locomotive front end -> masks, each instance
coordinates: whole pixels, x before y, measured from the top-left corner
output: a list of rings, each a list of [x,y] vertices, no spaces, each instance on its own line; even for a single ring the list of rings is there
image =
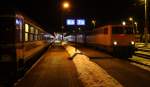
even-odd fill
[[[133,53],[134,53],[134,49],[135,43],[134,34],[132,32],[132,28],[130,27],[116,27],[112,28],[112,41],[113,51],[114,55],[123,57],[127,58],[132,57]]]

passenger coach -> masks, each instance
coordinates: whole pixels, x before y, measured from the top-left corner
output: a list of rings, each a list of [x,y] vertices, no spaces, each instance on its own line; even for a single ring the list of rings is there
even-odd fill
[[[36,23],[30,19],[26,16],[18,12],[13,11],[15,10],[8,9],[7,12],[5,8],[1,13],[0,16],[0,57],[0,86],[3,85],[7,86],[12,84],[28,70],[32,65],[41,55],[44,51],[49,45],[50,44],[48,40],[50,34],[49,34],[45,31]]]

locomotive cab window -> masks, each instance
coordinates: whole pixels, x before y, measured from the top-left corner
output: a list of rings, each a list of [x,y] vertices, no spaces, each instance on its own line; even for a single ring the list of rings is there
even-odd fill
[[[133,30],[132,27],[112,27],[112,34],[133,34]]]

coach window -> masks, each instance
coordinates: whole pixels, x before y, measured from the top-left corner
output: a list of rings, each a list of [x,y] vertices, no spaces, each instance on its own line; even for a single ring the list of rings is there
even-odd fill
[[[30,41],[33,41],[34,39],[34,27],[31,26],[30,29]]]
[[[22,19],[17,18],[16,21],[16,33],[17,31],[16,36],[16,40],[17,42],[21,42],[22,40],[22,27],[23,29],[22,23],[23,23]]]
[[[28,41],[28,37],[29,29],[29,25],[27,24],[25,24],[25,41]]]
[[[38,40],[41,40],[41,31],[39,31],[38,38]]]
[[[44,33],[42,31],[41,36],[41,40],[44,40]]]
[[[35,40],[37,40],[38,36],[38,29],[35,29],[34,41]]]

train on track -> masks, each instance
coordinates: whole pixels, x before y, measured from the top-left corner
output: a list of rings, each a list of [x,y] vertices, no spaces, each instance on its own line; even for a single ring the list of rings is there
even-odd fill
[[[27,71],[39,58],[42,54],[48,47],[50,44],[49,40],[50,40],[49,36],[50,34],[48,33],[40,26],[32,20],[30,19],[26,16],[20,13],[10,9],[1,9],[0,20],[0,61],[0,86],[6,86],[11,85]]]
[[[80,34],[67,36],[70,38],[68,39],[70,42],[74,42],[90,46],[95,48],[102,49],[110,53],[111,53],[116,56],[120,57],[120,56],[125,58],[132,57],[133,53],[134,53],[135,39],[133,32],[133,28],[131,26],[115,25],[104,25],[106,26],[102,26],[92,30],[88,31],[87,34]]]

